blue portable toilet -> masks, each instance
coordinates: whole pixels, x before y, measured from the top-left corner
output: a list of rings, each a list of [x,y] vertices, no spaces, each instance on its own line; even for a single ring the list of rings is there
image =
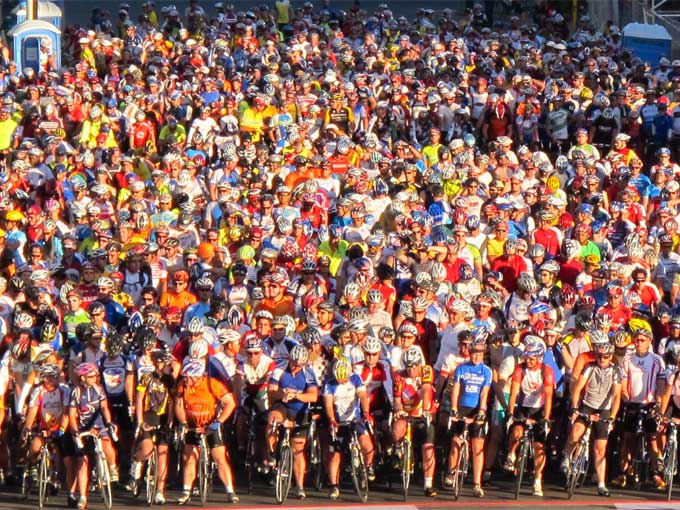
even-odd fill
[[[21,70],[26,67],[32,67],[36,72],[40,72],[41,53],[46,52],[51,52],[57,69],[61,68],[61,31],[52,24],[42,20],[25,21],[13,27],[6,35],[13,41],[13,51],[14,59]]]
[[[649,63],[653,68],[657,66],[660,58],[665,57],[670,58],[671,52],[672,38],[664,26],[656,24],[630,23],[623,28],[623,36],[622,47],[632,51],[634,55]]]
[[[52,24],[61,30],[62,24],[63,11],[57,3],[51,1],[39,0],[38,3],[38,12],[34,19],[45,21]],[[21,23],[27,20],[27,14],[26,1],[22,0],[19,6],[15,11],[17,19],[17,23]]]

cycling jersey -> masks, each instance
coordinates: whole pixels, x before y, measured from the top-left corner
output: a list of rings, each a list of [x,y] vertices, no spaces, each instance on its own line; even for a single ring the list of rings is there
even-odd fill
[[[71,392],[69,400],[69,407],[77,409],[77,427],[79,432],[85,431],[94,428],[103,428],[104,424],[101,409],[102,403],[106,401],[106,396],[103,389],[98,386],[90,386],[86,387],[78,384]]]
[[[241,405],[246,397],[250,397],[260,411],[268,409],[267,386],[270,376],[276,368],[276,364],[271,358],[262,353],[256,367],[242,360],[239,361],[236,368],[236,374],[241,376],[244,382],[243,389],[243,394],[239,396]]]
[[[193,428],[204,427],[213,421],[216,415],[219,401],[230,392],[230,388],[221,382],[207,376],[202,376],[199,380],[192,384],[188,384],[187,379],[182,379],[178,386],[178,397],[183,397],[185,415],[189,427]]]
[[[655,401],[657,379],[662,376],[665,366],[663,359],[659,356],[650,352],[641,357],[637,353],[634,352],[624,357],[621,363],[622,384],[626,385],[628,396],[628,403],[647,404]]]
[[[402,407],[403,411],[407,412],[410,416],[419,417],[426,411],[430,411],[430,409],[424,409],[423,407],[426,388],[424,386],[429,384],[430,402],[433,403],[433,389],[434,371],[430,366],[426,365],[421,367],[421,375],[411,378],[406,370],[397,372],[394,377],[394,398],[401,398]]]
[[[33,388],[29,401],[29,407],[34,408],[38,408],[37,415],[39,418],[38,429],[42,431],[47,431],[52,432],[57,430],[60,426],[62,418],[69,405],[69,397],[70,393],[68,385],[60,384],[50,391],[42,384]]]
[[[600,367],[597,363],[591,363],[583,369],[582,376],[586,378],[586,384],[583,389],[582,396],[582,403],[590,408],[600,410],[611,409],[612,397],[611,390],[614,385],[622,383],[619,368],[612,364],[605,368]]]
[[[291,390],[304,393],[310,388],[317,388],[317,384],[315,375],[309,367],[305,366],[294,375],[288,366],[284,367],[279,367],[274,370],[269,381],[269,385],[276,385],[281,390]],[[283,407],[298,414],[309,405],[297,399],[294,399],[287,402],[280,402]]]
[[[335,380],[327,382],[323,390],[323,395],[332,397],[335,416],[338,423],[348,423],[354,421],[360,413],[358,393],[367,390],[361,378],[355,373],[350,375],[349,380],[343,383],[339,383]]]
[[[392,381],[390,376],[388,367],[382,362],[378,362],[374,367],[370,367],[364,364],[361,368],[360,376],[367,390],[369,402],[369,408],[372,413],[377,410],[384,411],[386,406],[385,397],[387,397],[391,403],[393,398]]]
[[[286,337],[279,342],[274,341],[273,338],[269,337],[263,341],[263,347],[264,353],[274,361],[278,367],[285,367],[288,362],[289,354],[292,349],[297,343],[290,338]]]
[[[126,356],[120,355],[113,358],[107,355],[100,358],[98,364],[100,369],[102,385],[108,397],[123,397],[125,394],[125,377],[134,370],[131,362]]]
[[[536,408],[537,409],[543,407],[545,400],[545,388],[554,386],[554,378],[552,369],[544,364],[539,364],[535,369],[529,369],[524,362],[515,367],[512,377],[512,383],[520,383],[519,399],[518,403],[522,407]]]
[[[475,364],[471,361],[467,361],[455,368],[454,377],[454,382],[460,384],[460,391],[457,404],[461,407],[476,408],[485,403],[480,402],[480,396],[482,389],[490,387],[492,379],[492,373],[490,368],[483,363]]]
[[[145,423],[152,426],[156,426],[160,424],[162,416],[167,415],[169,398],[169,383],[172,384],[172,378],[167,378],[164,376],[160,376],[155,372],[144,374],[138,384],[136,390],[143,395],[143,419]]]

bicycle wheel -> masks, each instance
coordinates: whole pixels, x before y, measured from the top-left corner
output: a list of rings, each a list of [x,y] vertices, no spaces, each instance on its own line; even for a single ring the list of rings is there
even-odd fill
[[[107,463],[104,457],[103,453],[97,453],[97,474],[99,487],[105,507],[107,510],[111,508],[112,504],[112,494],[109,470]]]
[[[677,445],[674,441],[670,441],[666,446],[666,454],[664,457],[664,476],[666,484],[666,492],[667,500],[670,501],[672,496],[672,490],[677,461]]]
[[[247,493],[250,494],[253,486],[255,473],[255,440],[253,436],[249,433],[245,453],[245,465],[247,480]]]
[[[154,447],[148,461],[147,466],[145,483],[146,485],[146,501],[149,506],[153,505],[157,490],[158,478],[158,453],[156,447]]]
[[[312,441],[311,448],[310,464],[312,476],[312,482],[314,487],[317,491],[321,490],[323,482],[323,468],[321,446],[317,436],[315,436]]]
[[[359,445],[353,442],[350,448],[351,473],[354,486],[358,496],[359,496],[363,504],[368,500],[368,481],[367,472]]]
[[[528,443],[526,439],[522,438],[520,444],[516,464],[515,499],[518,499],[520,494],[521,489],[522,481],[526,467],[527,457]]]
[[[413,459],[413,455],[412,446],[410,440],[404,438],[403,443],[403,453],[401,469],[403,494],[403,500],[407,501],[410,482]]]
[[[281,505],[286,502],[290,488],[292,479],[292,465],[293,467],[292,451],[289,445],[285,445],[280,447],[277,466],[275,485],[275,497],[277,504]]]
[[[585,449],[588,447],[581,444],[579,444],[575,452],[571,457],[571,463],[569,471],[567,484],[568,498],[571,499],[577,486],[579,485],[579,480],[581,479],[585,461]]]
[[[50,482],[50,453],[46,450],[44,448],[40,455],[39,464],[38,492],[39,498],[39,508],[42,510],[47,501],[47,492]]]
[[[199,466],[199,492],[201,505],[205,505],[207,501],[208,497],[210,461],[207,447],[201,447],[200,451]]]
[[[468,451],[467,442],[463,442],[460,449],[458,461],[456,468],[455,467],[453,490],[455,500],[458,500],[462,486],[463,485],[467,469],[467,461]]]
[[[27,499],[30,492],[31,486],[31,478],[29,472],[28,466],[26,466],[24,470],[22,478],[21,495],[22,499]]]

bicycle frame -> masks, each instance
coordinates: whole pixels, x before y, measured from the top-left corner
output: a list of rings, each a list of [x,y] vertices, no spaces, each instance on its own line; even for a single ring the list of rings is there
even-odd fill
[[[96,485],[100,490],[106,509],[110,509],[112,505],[112,495],[110,475],[108,465],[103,448],[102,439],[99,432],[86,431],[78,434],[76,438],[81,440],[89,435],[93,438],[95,449],[96,472],[97,476]]]
[[[674,478],[677,473],[677,450],[678,446],[677,442],[678,438],[678,424],[680,424],[680,420],[676,419],[671,419],[668,424],[668,438],[666,444],[663,460],[664,470],[664,477],[666,484],[666,492],[667,500],[670,501],[672,496],[672,491]]]
[[[533,448],[534,438],[534,430],[535,420],[531,420],[527,419],[522,421],[515,422],[515,423],[523,426],[524,430],[523,434],[519,442],[516,469],[516,476],[515,499],[518,499],[520,494],[522,481],[529,457],[533,458],[534,454]]]

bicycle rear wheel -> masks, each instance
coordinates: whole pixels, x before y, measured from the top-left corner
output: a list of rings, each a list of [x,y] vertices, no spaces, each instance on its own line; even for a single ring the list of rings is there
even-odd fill
[[[519,449],[519,453],[517,457],[516,466],[515,499],[518,499],[521,491],[521,487],[524,474],[526,468],[527,458],[528,442],[523,438],[520,443]]]
[[[157,490],[158,478],[158,453],[155,446],[148,460],[145,483],[146,485],[146,501],[149,506],[153,505]]]
[[[667,500],[670,501],[672,497],[672,492],[675,470],[676,472],[677,458],[677,445],[674,441],[670,441],[666,446],[666,454],[664,458],[664,476],[666,484],[666,492]]]
[[[463,485],[467,469],[467,461],[468,451],[467,444],[468,443],[464,442],[460,449],[458,461],[457,465],[455,469],[453,484],[454,499],[458,500],[462,486]]]
[[[413,462],[413,455],[412,446],[410,440],[404,438],[403,443],[403,453],[401,470],[402,477],[403,499],[405,501],[407,501],[411,475],[412,466]]]
[[[210,461],[207,447],[202,447],[200,451],[199,468],[199,492],[201,505],[205,505],[208,498]]]
[[[109,510],[112,505],[112,494],[109,470],[105,457],[101,452],[97,454],[97,472],[99,489],[106,509]]]
[[[364,504],[368,499],[368,480],[367,473],[360,447],[357,443],[353,443],[350,448],[351,473],[354,486],[358,496]]]
[[[42,510],[47,501],[47,493],[50,482],[50,455],[47,450],[43,450],[40,455],[39,464],[38,492],[39,498],[39,508]]]
[[[292,479],[292,465],[293,467],[292,452],[290,446],[281,446],[279,452],[276,475],[275,486],[275,497],[277,504],[281,505],[286,502],[290,488]]]

